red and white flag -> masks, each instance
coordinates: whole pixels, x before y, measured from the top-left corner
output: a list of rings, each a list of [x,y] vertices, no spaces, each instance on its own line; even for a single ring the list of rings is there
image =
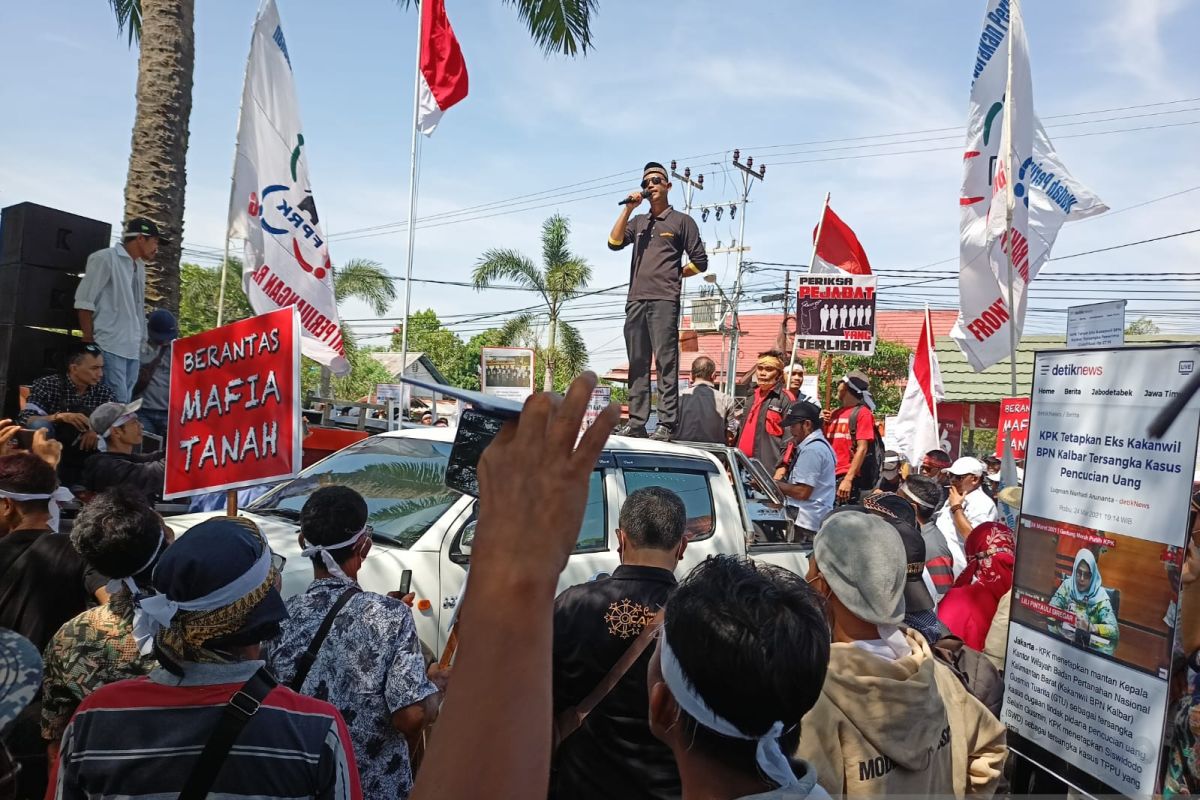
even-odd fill
[[[468,95],[468,76],[465,61],[446,14],[444,0],[423,0],[420,4],[421,28],[419,93],[417,121],[418,130],[427,136],[432,134],[445,111]]]
[[[944,397],[944,388],[936,355],[930,316],[927,308],[921,338],[910,362],[908,381],[896,419],[889,431],[893,436],[897,447],[911,464],[919,465],[928,451],[941,448],[935,404]]]
[[[839,271],[851,274],[870,275],[871,269],[865,252],[852,229],[835,214],[827,204],[824,208],[823,220],[814,230],[815,257],[811,271],[815,273],[835,273]]]

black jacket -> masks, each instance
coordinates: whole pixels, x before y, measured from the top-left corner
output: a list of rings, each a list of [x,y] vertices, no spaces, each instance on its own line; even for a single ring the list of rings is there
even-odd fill
[[[562,800],[611,800],[664,800],[681,796],[680,780],[671,751],[649,732],[647,669],[654,647],[650,647],[640,657],[576,732],[563,741],[556,754],[550,796]],[[637,637],[644,626],[665,603],[676,583],[673,573],[659,568],[621,565],[612,576],[570,588],[557,598],[554,612],[553,689],[555,715],[583,700],[599,683]]]
[[[99,492],[112,487],[122,485],[129,486],[144,494],[152,505],[160,499],[164,489],[165,465],[165,450],[148,454],[127,454],[99,452],[89,457],[84,465],[82,480],[84,487],[93,492]]]

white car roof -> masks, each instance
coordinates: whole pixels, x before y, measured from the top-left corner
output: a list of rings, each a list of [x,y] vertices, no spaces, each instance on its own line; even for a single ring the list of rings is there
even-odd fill
[[[679,444],[654,441],[647,438],[635,438],[610,435],[605,445],[605,451],[629,451],[679,455],[684,456],[708,455],[707,451]],[[423,426],[419,428],[408,428],[374,434],[379,437],[392,438],[409,438],[450,443],[454,441],[456,429],[443,427]]]

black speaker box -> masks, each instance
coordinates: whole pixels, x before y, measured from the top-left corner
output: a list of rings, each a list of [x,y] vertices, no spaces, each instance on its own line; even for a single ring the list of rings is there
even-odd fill
[[[78,320],[74,305],[74,296],[80,281],[78,276],[66,271],[23,264],[0,264],[0,325],[28,325],[69,330],[78,328]]]
[[[18,263],[83,273],[89,254],[111,246],[112,225],[84,217],[31,203],[20,203],[3,209],[0,213],[0,264]]]
[[[80,340],[72,336],[19,325],[0,325],[0,389],[3,402],[0,417],[11,418],[17,415],[19,403],[18,389],[20,385],[28,385],[39,377],[64,371],[69,350]]]

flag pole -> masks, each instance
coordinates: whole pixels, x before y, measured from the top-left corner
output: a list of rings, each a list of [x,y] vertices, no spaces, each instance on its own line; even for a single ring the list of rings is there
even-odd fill
[[[420,103],[421,55],[423,24],[422,19],[426,3],[418,3],[417,27],[413,96],[412,139],[410,173],[410,190],[407,235],[407,252],[405,282],[405,300],[403,320],[401,350],[401,377],[406,372],[407,363],[412,277],[415,241],[415,229],[420,136],[418,125]]]
[[[254,37],[258,22],[258,14],[262,14],[261,7],[252,26],[251,44],[250,53],[247,58],[243,81],[243,95],[239,108],[235,139],[235,151],[231,167],[230,188],[230,199],[229,214],[231,215],[235,200],[237,160],[240,142],[242,115],[244,110],[245,90],[246,81],[249,75],[251,59],[254,51]],[[227,216],[226,225],[226,232],[221,270],[216,323],[217,328],[222,325],[226,290],[227,269],[229,258],[230,220]]]
[[[814,239],[812,254],[809,266],[808,274],[812,274],[813,270],[813,265],[817,257],[818,245],[823,228],[823,224],[830,201],[831,194],[827,192]],[[789,368],[795,362],[798,349],[799,329],[799,306],[797,303],[797,332],[793,339],[793,346],[788,364]],[[820,378],[820,363],[818,363],[818,382]],[[819,360],[824,351],[821,351],[818,356]]]
[[[1015,201],[1012,170],[1013,162],[1012,156],[1013,138],[1011,109],[1013,104],[1013,30],[1015,26],[1010,25],[1007,37],[1008,62],[1004,114],[1006,141],[1003,163],[1006,177],[1006,234],[1008,301],[1009,310],[1010,382],[1011,396],[1017,396],[1017,369],[1016,365],[1017,343],[1016,323],[1017,311],[1014,292],[1014,271],[1013,254],[1014,250],[1013,223],[1013,209]],[[1011,13],[1020,16],[1018,0],[1011,0]]]
[[[927,341],[928,367],[930,379],[930,399],[936,439],[940,449],[940,428],[938,419],[937,400],[934,394],[934,373],[933,366],[935,357],[934,350],[934,337],[928,303],[925,303],[925,328],[927,332]]]

